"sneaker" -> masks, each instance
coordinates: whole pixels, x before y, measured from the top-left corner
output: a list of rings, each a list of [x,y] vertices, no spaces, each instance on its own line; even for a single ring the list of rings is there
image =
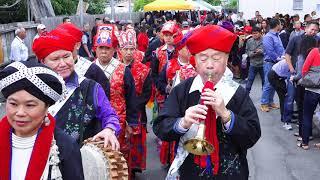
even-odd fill
[[[287,130],[292,130],[292,126],[288,123],[284,123],[283,127]]]
[[[269,112],[270,110],[269,106],[264,104],[262,104],[260,108],[262,112]]]
[[[302,141],[302,137],[298,137],[297,140],[298,141]],[[313,136],[310,136],[309,139],[310,141],[313,140]]]
[[[279,109],[280,108],[279,105],[275,104],[276,103],[272,103],[268,106],[272,109]]]

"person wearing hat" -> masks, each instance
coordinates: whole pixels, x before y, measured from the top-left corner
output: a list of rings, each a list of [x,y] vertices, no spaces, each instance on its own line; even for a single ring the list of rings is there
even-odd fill
[[[80,150],[78,144],[69,136],[56,126],[56,120],[48,112],[48,108],[57,101],[63,97],[63,89],[62,79],[54,72],[46,66],[36,62],[29,61],[11,63],[0,72],[0,90],[6,101],[6,114],[0,122],[0,179],[6,180],[8,179],[19,180],[24,179],[28,180],[43,179],[60,179],[69,180],[76,179],[83,180],[83,170]]]
[[[80,143],[87,138],[94,136],[93,138],[104,138],[104,146],[110,145],[114,150],[118,150],[120,147],[116,135],[120,132],[119,119],[114,110],[111,106],[106,95],[103,90],[100,84],[94,81],[78,75],[74,69],[74,61],[72,52],[76,43],[72,36],[67,33],[60,28],[59,28],[52,31],[45,36],[40,37],[33,43],[33,50],[39,61],[51,68],[64,79],[66,87],[66,94],[63,99],[62,99],[50,107],[49,111],[57,120],[57,126],[65,131]]]
[[[91,79],[95,81],[101,85],[105,92],[105,93],[109,99],[110,95],[110,84],[107,78],[102,70],[94,63],[84,57],[82,57],[79,53],[82,42],[82,37],[85,36],[81,30],[78,27],[71,23],[64,23],[66,24],[61,24],[56,28],[72,36],[74,40],[76,43],[72,52],[73,52],[73,56],[75,63],[75,70],[79,77],[83,76],[89,79]]]
[[[157,48],[155,52],[151,62],[152,76],[153,81],[156,87],[158,86],[159,82],[159,74],[163,68],[165,64],[171,60],[172,58],[176,56],[174,44],[174,37],[181,33],[176,23],[172,21],[167,21],[163,26],[161,30],[162,36],[163,34],[164,45]],[[165,96],[160,94],[159,90],[156,90],[156,98],[158,105],[161,109],[165,100]]]
[[[188,31],[183,37],[178,38],[177,43],[175,46],[178,54],[178,57],[175,57],[165,64],[162,70],[159,75],[159,82],[157,87],[162,95],[167,95],[170,93],[171,89],[182,81],[190,77],[194,77],[196,74],[194,66],[194,57],[192,57],[185,43],[192,33],[192,31]]]
[[[162,140],[171,142],[174,141],[178,144],[177,150],[177,154],[168,172],[167,179],[206,179],[225,180],[229,179],[248,180],[249,172],[246,156],[247,150],[257,142],[261,135],[259,120],[256,109],[245,89],[232,80],[232,73],[226,69],[228,59],[228,55],[237,36],[220,26],[212,25],[208,25],[195,30],[187,41],[186,44],[191,54],[195,56],[196,64],[197,76],[186,80],[173,88],[153,126],[154,133]],[[198,130],[198,125],[200,120],[205,120],[205,139],[214,146],[214,150],[210,155],[200,156],[194,155],[185,150],[183,145],[187,139],[194,138]]]
[[[147,153],[146,140],[147,124],[146,105],[151,96],[152,85],[152,81],[151,77],[150,68],[145,65],[134,55],[137,50],[137,40],[134,29],[129,29],[119,37],[119,45],[122,59],[120,59],[131,71],[134,80],[136,92],[136,103],[135,103],[139,113],[139,126],[133,128],[131,140],[131,161],[130,168],[132,169],[132,173],[137,172],[141,172],[146,169],[146,161]]]
[[[128,67],[117,59],[113,57],[118,45],[118,40],[116,36],[115,29],[115,25],[105,24],[97,27],[97,34],[95,38],[94,44],[96,51],[97,58],[94,62],[102,69],[109,80],[110,86],[110,102],[119,117],[120,126],[122,130],[118,137],[120,144],[121,148],[120,150],[124,155],[127,161],[131,160],[130,155],[130,141],[129,143],[131,127],[138,126],[138,114],[136,106],[136,93],[134,79]]]
[[[47,27],[43,24],[39,24],[37,27],[37,33],[33,39],[33,43],[34,41],[34,40],[38,38],[42,35],[45,35],[47,33],[46,28]]]

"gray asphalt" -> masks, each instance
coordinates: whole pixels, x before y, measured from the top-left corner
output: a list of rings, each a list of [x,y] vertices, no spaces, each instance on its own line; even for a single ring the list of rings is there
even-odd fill
[[[261,93],[261,82],[258,76],[255,81],[250,95],[254,103],[258,110],[262,132],[261,138],[253,148],[249,149],[247,157],[248,158],[250,174],[250,180],[318,180],[320,176],[320,150],[312,147],[313,144],[320,141],[318,130],[314,129],[314,134],[315,140],[310,142],[310,149],[307,151],[300,149],[296,146],[296,138],[292,134],[297,131],[297,127],[294,125],[294,130],[290,131],[284,130],[280,121],[279,110],[274,110],[270,112],[266,113],[261,112],[259,109]],[[136,178],[138,180],[161,180],[165,178],[166,172],[165,168],[160,165],[155,140],[155,136],[150,127],[147,142],[148,149],[147,164],[147,170],[142,173],[137,173]],[[0,104],[0,115],[4,114],[4,108]],[[275,100],[277,100],[277,96],[275,96]]]

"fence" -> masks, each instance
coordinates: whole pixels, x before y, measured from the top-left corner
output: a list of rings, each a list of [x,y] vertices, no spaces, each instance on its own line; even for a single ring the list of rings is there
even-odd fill
[[[14,33],[18,23],[12,23],[0,25],[0,63],[9,61],[11,43],[15,36]],[[33,37],[35,36],[37,32],[36,28],[38,24],[32,21],[30,22],[23,22],[19,23],[26,29],[27,35],[26,39],[24,40],[27,47],[29,51],[29,55],[33,55],[32,48]],[[63,16],[55,16],[57,17],[43,18],[40,19],[40,23],[45,24],[48,31],[53,29],[62,22]],[[107,16],[110,17],[110,14],[102,14],[98,15],[83,15],[83,23],[89,23],[91,27],[93,27],[95,18],[99,17],[103,18]],[[126,20],[130,19],[130,13],[116,13],[114,21],[122,20]],[[131,14],[131,20],[134,22],[139,22],[142,17],[144,13],[136,12]],[[81,28],[80,20],[80,16],[69,16],[72,22],[80,28]]]

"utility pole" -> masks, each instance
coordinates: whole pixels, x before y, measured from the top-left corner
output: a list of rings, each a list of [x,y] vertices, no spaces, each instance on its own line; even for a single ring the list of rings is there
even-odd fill
[[[30,8],[30,0],[26,0],[27,4],[27,11],[28,21],[31,21],[31,17]]]
[[[79,1],[80,11],[80,21],[81,29],[83,26],[83,8],[84,10],[83,5],[83,0],[81,0]]]
[[[132,13],[131,0],[127,1],[129,2],[129,19],[132,20]]]
[[[114,20],[116,19],[114,19],[115,15],[115,12],[114,5],[115,7],[114,0],[110,0],[111,12],[111,19]]]

